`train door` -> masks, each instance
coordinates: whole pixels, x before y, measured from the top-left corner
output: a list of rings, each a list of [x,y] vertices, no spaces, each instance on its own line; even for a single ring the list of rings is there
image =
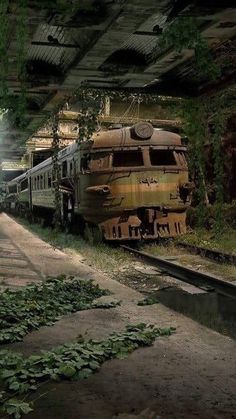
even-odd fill
[[[69,226],[72,224],[74,215],[74,200],[73,191],[69,192],[68,190],[68,192],[64,192],[62,195],[63,213],[63,223],[66,225],[64,226]]]

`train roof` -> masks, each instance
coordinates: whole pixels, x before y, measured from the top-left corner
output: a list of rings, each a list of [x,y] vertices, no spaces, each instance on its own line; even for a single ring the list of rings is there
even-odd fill
[[[77,143],[74,143],[59,151],[58,155],[58,159],[60,160],[75,152],[78,147]],[[52,157],[49,157],[49,158],[40,163],[36,166],[29,170],[29,173],[30,175],[52,164]]]
[[[101,131],[94,134],[92,138],[93,142],[92,148],[99,148],[131,146],[143,146],[147,145],[160,146],[182,146],[181,136],[175,133],[168,131],[161,130],[153,127],[150,123],[146,122],[140,122],[131,127],[127,127],[105,131]],[[86,148],[87,145],[86,142],[81,144],[81,148]]]
[[[49,166],[52,162],[52,158],[50,157],[29,170],[28,173],[30,175],[45,167]]]
[[[84,149],[90,149],[106,148],[130,146],[142,146],[146,145],[159,146],[182,146],[181,136],[175,133],[169,131],[165,131],[158,128],[154,128],[149,122],[139,122],[133,126],[107,130],[102,130],[93,134],[91,140],[83,142],[79,145],[79,148]],[[52,164],[52,156],[36,166],[30,169],[25,173],[10,181],[9,184],[13,184],[18,182],[30,175]],[[57,159],[62,160],[69,155],[74,153],[78,149],[78,145],[76,142],[59,151]]]
[[[27,172],[24,173],[13,179],[6,183],[9,185],[14,185],[14,184],[19,182],[25,179],[27,175]]]

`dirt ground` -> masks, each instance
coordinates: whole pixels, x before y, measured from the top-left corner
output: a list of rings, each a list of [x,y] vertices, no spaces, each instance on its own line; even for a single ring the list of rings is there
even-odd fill
[[[25,337],[23,342],[12,344],[10,348],[28,355],[75,339],[81,333],[93,338],[103,338],[113,331],[123,330],[126,324],[143,322],[156,324],[162,327],[171,326],[176,327],[176,333],[169,337],[158,338],[152,347],[138,350],[123,360],[113,360],[105,363],[99,371],[85,380],[77,381],[64,381],[45,385],[34,394],[35,410],[26,417],[32,419],[92,419],[133,418],[145,411],[146,418],[187,419],[197,418],[206,419],[236,418],[236,342],[228,337],[219,334],[167,308],[161,304],[146,306],[138,306],[137,302],[143,297],[140,293],[98,272],[81,262],[82,256],[69,256],[47,244],[4,214],[0,214],[0,279],[2,290],[7,286],[19,287],[29,282],[40,280],[48,275],[56,275],[61,273],[75,274],[85,279],[93,278],[101,287],[110,289],[114,295],[102,298],[108,300],[118,299],[122,301],[120,306],[108,310],[102,309],[84,311],[66,316],[51,327],[45,327]]]

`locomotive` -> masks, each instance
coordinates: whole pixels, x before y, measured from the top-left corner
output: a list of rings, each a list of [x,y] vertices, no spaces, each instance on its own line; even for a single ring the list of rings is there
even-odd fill
[[[139,122],[133,126],[115,129],[98,131],[87,141],[70,145],[58,153],[58,161],[60,169],[60,205],[62,222],[71,224],[72,230],[89,231],[93,234],[96,229],[102,238],[109,241],[136,240],[142,239],[146,240],[179,235],[186,232],[186,210],[190,203],[193,186],[188,177],[188,167],[186,157],[186,146],[178,134],[155,128],[148,122]],[[19,213],[29,212],[34,215],[39,215],[45,219],[52,219],[55,211],[53,165],[51,157],[8,183],[5,207]]]

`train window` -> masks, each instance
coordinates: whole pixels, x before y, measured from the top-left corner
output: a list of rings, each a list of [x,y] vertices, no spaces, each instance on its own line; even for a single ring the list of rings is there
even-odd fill
[[[73,162],[70,162],[70,175],[73,175]]]
[[[93,153],[91,156],[91,162],[90,160],[89,168],[93,171],[107,169],[109,166],[109,157],[110,155],[106,152],[100,152],[96,153]]]
[[[22,181],[21,184],[20,189],[21,187],[21,191],[26,190],[28,187],[28,179],[26,179]]]
[[[48,187],[48,174],[46,171],[44,174],[44,188],[47,189]]]
[[[142,151],[134,150],[127,150],[125,151],[115,151],[113,155],[113,167],[135,167],[142,166],[144,165]]]
[[[91,156],[88,154],[84,155],[81,159],[81,170],[82,172],[87,171],[91,170],[90,169],[90,164]]]
[[[52,182],[51,174],[49,171],[48,176],[48,188],[51,188]]]
[[[177,164],[174,156],[173,151],[169,150],[151,150],[150,153],[150,157],[151,165],[156,166],[172,166]]]
[[[17,193],[17,185],[15,184],[16,185],[9,186],[9,193]]]
[[[63,162],[62,165],[62,176],[63,178],[67,177],[67,160]]]

